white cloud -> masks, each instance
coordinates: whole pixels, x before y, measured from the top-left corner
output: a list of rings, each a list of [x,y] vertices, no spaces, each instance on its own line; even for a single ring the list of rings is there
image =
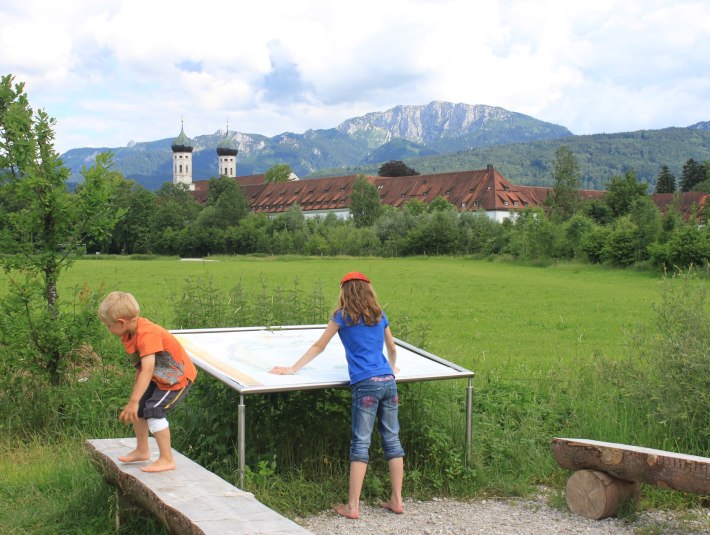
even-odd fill
[[[466,0],[361,0],[358,4],[319,0],[240,2],[168,0],[65,0],[5,0],[0,6],[0,73],[13,73],[19,81],[26,81],[31,103],[58,118],[57,143],[59,151],[80,146],[122,146],[130,140],[144,141],[177,135],[182,115],[189,135],[194,136],[223,128],[266,135],[333,127],[348,118],[402,104],[424,104],[436,100],[499,106],[563,125],[580,134],[687,125],[710,118],[710,6],[706,0],[580,0],[493,0],[485,3]]]

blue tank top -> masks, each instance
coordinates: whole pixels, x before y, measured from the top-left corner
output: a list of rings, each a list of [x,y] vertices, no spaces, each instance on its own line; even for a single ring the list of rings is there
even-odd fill
[[[334,315],[333,319],[339,326],[338,333],[345,350],[350,380],[351,385],[374,376],[394,374],[383,351],[384,347],[384,330],[390,325],[383,311],[380,323],[370,326],[361,321],[356,324],[348,325],[348,318],[344,316],[339,309]]]

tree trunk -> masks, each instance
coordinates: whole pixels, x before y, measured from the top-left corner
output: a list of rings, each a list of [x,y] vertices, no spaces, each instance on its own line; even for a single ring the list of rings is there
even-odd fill
[[[552,452],[559,465],[570,470],[590,469],[603,471],[619,479],[649,484],[664,488],[670,488],[680,491],[697,493],[705,495],[710,494],[710,458],[703,457],[627,445],[580,439],[554,438],[552,442]]]
[[[619,480],[601,471],[591,470],[579,470],[570,477],[567,484],[565,493],[566,501],[571,511],[576,514],[584,517],[597,520],[616,515],[620,505],[624,503],[629,503],[635,507],[638,501],[640,490],[640,483]]]

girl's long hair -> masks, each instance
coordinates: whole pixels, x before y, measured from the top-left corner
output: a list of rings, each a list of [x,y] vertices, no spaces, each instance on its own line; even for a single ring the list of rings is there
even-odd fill
[[[382,309],[372,286],[367,282],[360,280],[352,280],[342,284],[336,310],[340,310],[344,319],[348,325],[358,324],[361,320],[367,325],[375,325],[382,319]]]

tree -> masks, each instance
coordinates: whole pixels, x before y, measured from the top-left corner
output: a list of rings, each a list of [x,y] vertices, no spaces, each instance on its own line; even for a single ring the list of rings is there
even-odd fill
[[[661,194],[664,193],[674,193],[676,190],[676,180],[675,176],[671,173],[667,165],[663,165],[656,180],[655,193]]]
[[[378,171],[378,176],[385,177],[415,176],[421,174],[409,167],[402,161],[395,160],[391,160],[381,165]]]
[[[277,164],[268,169],[263,180],[267,183],[273,183],[288,182],[291,180],[290,177],[293,172],[291,167],[287,164]]]
[[[442,196],[439,195],[431,201],[427,207],[427,211],[431,213],[437,211],[456,211],[456,207],[452,204]]]
[[[623,177],[619,176],[614,176],[607,185],[607,192],[605,196],[605,201],[607,205],[611,210],[614,217],[619,217],[628,214],[632,204],[635,198],[646,195],[647,184],[638,182],[634,170],[627,170]]]
[[[30,107],[23,83],[13,83],[14,77],[6,74],[0,81],[0,185],[4,216],[2,240],[3,255],[0,259],[0,265],[10,280],[11,298],[3,303],[2,321],[12,321],[12,338],[7,333],[8,325],[0,325],[8,338],[0,343],[16,350],[15,359],[28,358],[47,374],[52,385],[60,384],[66,359],[75,351],[86,333],[80,332],[63,316],[60,307],[58,284],[60,275],[72,262],[73,256],[83,252],[87,240],[101,240],[106,238],[123,213],[114,209],[113,198],[116,186],[108,177],[112,161],[110,153],[97,156],[93,168],[82,168],[83,184],[72,194],[67,186],[69,175],[54,147],[54,132],[55,120],[42,110],[35,111]],[[13,340],[19,341],[21,348]]]
[[[580,184],[580,172],[576,157],[567,146],[563,145],[557,149],[553,163],[553,173],[554,185],[551,193],[546,202],[551,209],[552,213],[554,219],[566,220],[576,213],[580,204],[579,190]]]
[[[157,209],[155,221],[155,230],[159,232],[167,228],[180,229],[194,222],[201,210],[200,206],[190,193],[189,188],[186,184],[173,184],[166,181],[156,193],[157,197]]]
[[[706,170],[703,164],[691,158],[687,160],[682,169],[680,181],[680,191],[685,192],[692,191],[693,187],[706,179]]]
[[[372,226],[382,211],[380,196],[376,187],[372,184],[361,174],[355,180],[351,194],[350,205],[350,210],[354,223],[356,227]]]
[[[124,179],[120,173],[110,172],[111,178],[116,184],[116,193],[114,201],[114,209],[125,211],[124,216],[118,221],[109,238],[100,243],[88,243],[87,252],[102,252],[112,254],[150,253],[150,237],[153,230],[157,205],[155,194],[133,181]]]
[[[691,191],[699,192],[710,193],[710,160],[706,160],[702,165],[705,171],[705,175],[704,179],[697,183],[692,187]]]
[[[199,226],[220,228],[225,229],[231,226],[236,226],[251,211],[248,202],[240,186],[233,178],[227,177],[209,179],[209,198],[208,205],[199,215],[196,222]]]

